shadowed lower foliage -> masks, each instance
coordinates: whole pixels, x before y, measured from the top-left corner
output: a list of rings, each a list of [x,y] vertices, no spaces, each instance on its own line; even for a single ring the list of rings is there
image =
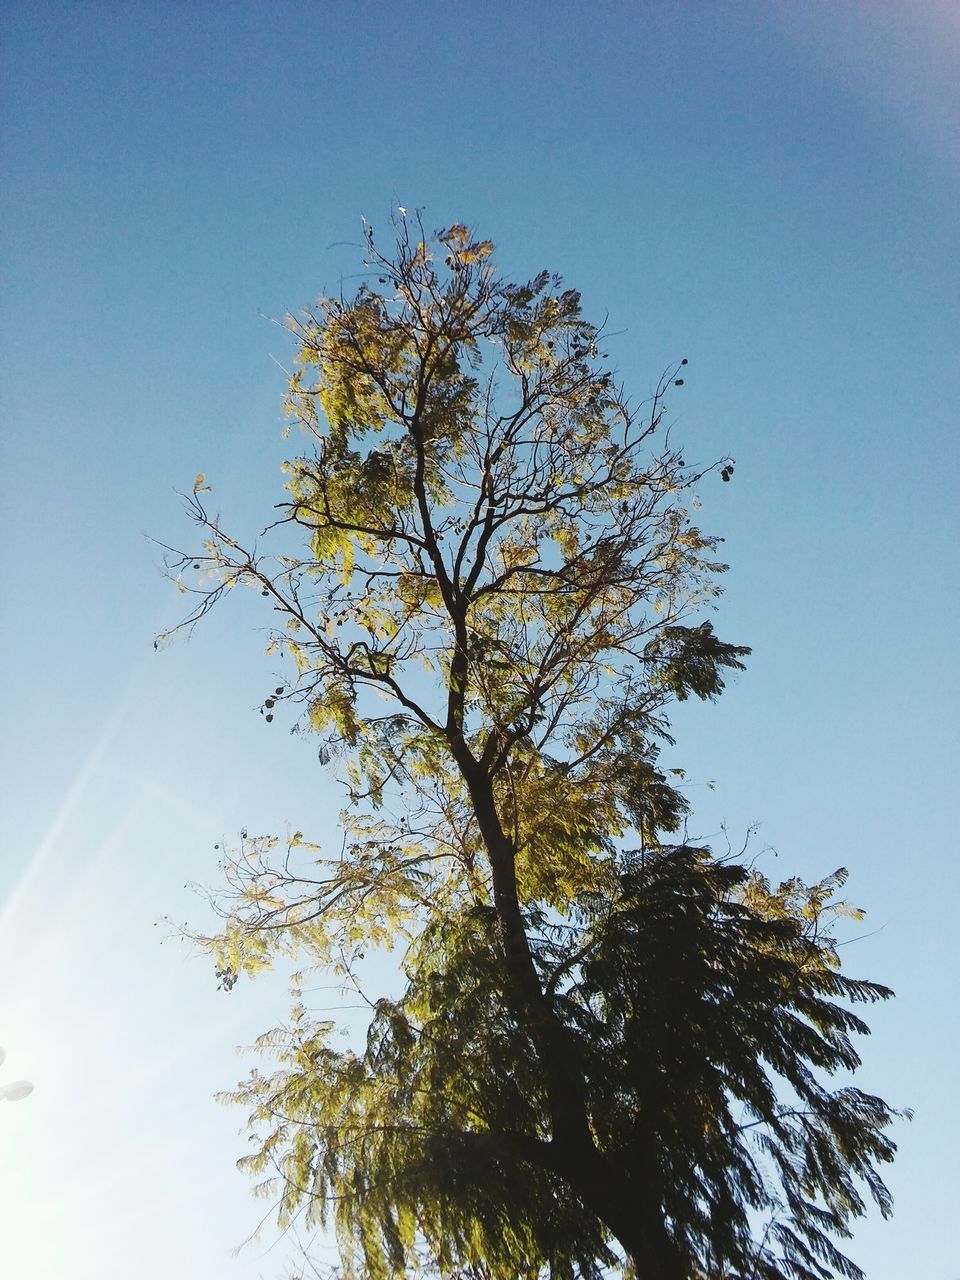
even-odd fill
[[[823,1076],[859,1065],[850,1037],[868,1029],[847,1006],[889,997],[887,988],[842,976],[826,925],[835,910],[826,904],[843,875],[809,889],[794,881],[772,890],[758,874],[713,860],[704,850],[682,847],[624,858],[616,894],[577,902],[565,918],[531,911],[526,918],[543,987],[566,1030],[599,1150],[632,1191],[638,1213],[651,1200],[663,1216],[682,1275],[766,1280],[861,1275],[831,1242],[864,1207],[859,1181],[886,1214],[891,1202],[875,1166],[892,1158],[894,1146],[884,1132],[894,1113],[880,1100],[851,1087],[827,1088]],[[553,1277],[595,1276],[624,1260],[597,1212],[607,1190],[601,1182],[573,1194],[564,1152],[552,1141],[545,1083],[522,1010],[516,1010],[497,937],[495,912],[479,904],[428,926],[409,959],[410,980],[402,999],[377,1003],[364,1054],[333,1051],[325,1028],[305,1017],[271,1039],[283,1067],[273,1078],[255,1077],[233,1097],[249,1105],[263,1141],[246,1163],[256,1173],[277,1166],[285,1219],[306,1205],[309,1219],[335,1223],[345,1258],[367,1277],[407,1275],[427,1258],[445,1275],[473,1267],[492,1280],[550,1273]]]

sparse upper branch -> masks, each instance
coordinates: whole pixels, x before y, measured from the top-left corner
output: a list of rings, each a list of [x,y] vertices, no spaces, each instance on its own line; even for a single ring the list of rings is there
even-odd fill
[[[516,781],[566,772],[565,819],[589,848],[608,848],[633,819],[648,764],[631,783],[624,760],[664,733],[663,709],[672,698],[713,696],[742,653],[685,621],[716,589],[715,542],[692,524],[687,496],[699,477],[665,439],[665,400],[681,366],[662,375],[648,404],[633,408],[599,356],[600,330],[583,319],[579,295],[545,272],[523,285],[500,280],[491,266],[491,245],[456,225],[428,244],[403,223],[392,259],[367,242],[367,260],[382,290],[364,284],[353,299],[328,298],[292,325],[300,362],[289,389],[289,410],[313,439],[313,449],[287,465],[289,500],[272,534],[304,533],[309,547],[271,560],[226,535],[195,494],[189,506],[207,541],[200,558],[180,557],[178,570],[198,565],[200,602],[187,621],[191,625],[238,582],[265,593],[283,623],[273,642],[293,659],[298,678],[283,696],[307,701],[312,724],[358,755],[377,795],[389,769],[368,691],[377,691],[410,718],[401,743],[411,759],[424,758],[451,788],[462,764],[511,781],[500,797],[533,860],[544,843],[517,808]],[[596,830],[587,836],[571,810],[598,795],[602,777],[620,779],[598,808]]]

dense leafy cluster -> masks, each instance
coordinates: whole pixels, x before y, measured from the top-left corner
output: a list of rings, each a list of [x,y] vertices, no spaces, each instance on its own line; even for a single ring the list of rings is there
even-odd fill
[[[532,911],[527,919],[543,984],[555,1003],[586,1083],[591,1121],[600,1147],[639,1190],[654,1183],[688,1276],[777,1278],[859,1274],[830,1242],[864,1206],[855,1181],[861,1176],[885,1213],[890,1199],[873,1166],[892,1157],[893,1145],[883,1132],[892,1114],[881,1100],[849,1087],[830,1092],[816,1073],[853,1069],[860,1062],[848,1037],[867,1028],[843,1003],[882,1000],[889,990],[842,976],[826,926],[841,873],[810,890],[793,881],[773,890],[758,874],[713,860],[705,850],[680,847],[625,858],[617,894],[584,900],[566,922]],[[232,1098],[253,1107],[252,1120],[267,1132],[246,1164],[254,1172],[274,1171],[285,1221],[307,1204],[311,1220],[336,1224],[344,1254],[370,1276],[406,1274],[424,1253],[446,1274],[472,1265],[494,1280],[511,1280],[518,1275],[595,1276],[618,1257],[591,1206],[569,1191],[551,1136],[543,1076],[525,1018],[514,1003],[497,944],[495,914],[480,904],[428,926],[408,959],[409,984],[402,998],[377,1002],[364,1053],[332,1050],[328,1032],[301,1011],[290,1029],[267,1037],[283,1067],[269,1080],[255,1076]],[[767,1230],[759,1244],[753,1230],[759,1216]]]
[[[504,1280],[520,1276],[588,1277],[619,1265],[648,1280],[729,1277],[812,1280],[857,1273],[831,1242],[863,1208],[858,1180],[888,1209],[875,1166],[891,1157],[886,1105],[851,1088],[826,1089],[822,1075],[858,1065],[849,1036],[867,1029],[841,1002],[883,998],[885,989],[841,976],[824,924],[833,885],[769,887],[759,876],[676,842],[688,812],[679,781],[658,763],[672,701],[717,696],[748,650],[723,642],[696,612],[718,593],[716,543],[693,522],[700,473],[669,443],[664,398],[680,370],[668,370],[645,405],[633,405],[604,364],[601,332],[582,317],[579,295],[545,272],[520,285],[496,276],[489,243],[454,225],[429,244],[418,223],[400,218],[396,254],[384,257],[368,236],[367,265],[375,278],[351,299],[329,298],[290,325],[299,351],[287,405],[311,447],[287,465],[287,500],[272,531],[282,544],[270,557],[224,531],[200,476],[189,505],[204,534],[201,553],[171,557],[182,588],[199,594],[190,625],[238,583],[266,595],[279,621],[270,648],[289,657],[293,675],[264,706],[293,703],[320,738],[320,759],[340,769],[349,798],[342,850],[328,853],[295,834],[282,857],[274,840],[246,840],[228,861],[222,932],[205,940],[230,982],[288,952],[350,979],[369,948],[397,947],[406,985],[400,998],[374,1000],[366,1050],[335,1050],[327,1026],[298,1004],[287,1029],[269,1037],[281,1068],[240,1088],[260,1137],[250,1168],[276,1174],[284,1221],[299,1212],[336,1225],[346,1269],[376,1278],[428,1270]]]

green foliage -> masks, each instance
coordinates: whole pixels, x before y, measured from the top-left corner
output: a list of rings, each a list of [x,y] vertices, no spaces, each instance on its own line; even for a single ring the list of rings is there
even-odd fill
[[[883,1131],[894,1115],[882,1101],[851,1087],[828,1090],[817,1073],[851,1072],[861,1063],[849,1037],[869,1030],[845,1005],[887,999],[889,989],[841,975],[829,928],[831,896],[845,872],[809,888],[794,880],[773,891],[763,878],[741,866],[718,863],[704,850],[682,848],[630,861],[615,902],[600,899],[588,905],[588,939],[575,979],[562,995],[564,1018],[575,1025],[592,1091],[591,1112],[600,1142],[627,1165],[650,1145],[654,1149],[664,1211],[688,1259],[709,1275],[817,1277],[861,1274],[832,1245],[830,1235],[847,1236],[849,1220],[865,1209],[855,1181],[862,1177],[884,1215],[892,1205],[874,1164],[891,1160],[894,1147]],[[754,1241],[749,1211],[769,1215],[769,1230],[761,1248]],[[566,944],[554,954],[558,968],[569,962]]]
[[[697,627],[665,626],[645,647],[645,656],[657,664],[658,678],[678,700],[686,700],[691,692],[702,700],[718,696],[724,687],[722,676],[723,668],[744,669],[739,657],[744,651],[721,641],[715,636],[710,622],[704,622]]]
[[[266,721],[291,703],[346,786],[343,847],[327,853],[295,833],[282,856],[276,840],[247,839],[226,859],[221,932],[204,939],[226,988],[284,955],[358,983],[356,967],[371,948],[395,948],[407,983],[399,998],[373,1000],[366,1049],[334,1050],[331,1031],[298,1002],[287,1028],[263,1039],[280,1057],[280,1071],[240,1087],[259,1137],[247,1164],[279,1197],[282,1222],[299,1213],[336,1226],[347,1273],[382,1278],[424,1270],[502,1280],[523,1276],[592,1277],[617,1264],[648,1280],[712,1277],[805,1280],[858,1274],[831,1243],[863,1209],[858,1178],[886,1211],[890,1204],[874,1167],[891,1157],[886,1105],[849,1087],[828,1091],[821,1076],[858,1065],[849,1037],[866,1029],[839,1001],[882,999],[885,989],[842,977],[822,926],[833,884],[768,886],[760,877],[670,841],[688,816],[679,773],[659,767],[673,701],[716,698],[749,650],[721,641],[696,613],[718,594],[716,544],[690,518],[704,473],[688,466],[667,435],[664,398],[681,366],[666,371],[647,404],[633,405],[603,362],[601,331],[582,317],[580,295],[544,271],[525,284],[498,278],[489,244],[458,224],[429,241],[418,221],[401,219],[393,257],[366,243],[371,282],[288,323],[298,349],[286,407],[309,447],[285,466],[287,498],[270,532],[280,545],[271,557],[231,537],[208,507],[203,475],[186,501],[203,534],[201,554],[170,553],[179,586],[198,597],[188,627],[237,584],[256,588],[279,618],[269,651],[288,658],[293,672],[264,703]],[[751,1232],[759,1214],[769,1219],[762,1241]]]
[[[681,847],[644,855],[624,855],[616,893],[580,901],[566,921],[535,911],[527,918],[542,982],[566,1028],[587,1087],[591,1123],[600,1149],[638,1188],[656,1179],[655,1194],[691,1275],[817,1278],[860,1275],[831,1242],[864,1207],[855,1179],[862,1178],[885,1215],[891,1201],[873,1166],[891,1159],[894,1147],[883,1132],[893,1115],[882,1101],[851,1087],[825,1089],[820,1074],[851,1070],[860,1063],[849,1037],[867,1028],[844,1004],[886,999],[888,989],[841,975],[829,930],[835,877],[809,889],[793,881],[774,890],[754,871],[717,862],[704,850]],[[409,982],[401,1000],[377,1002],[363,1053],[333,1051],[327,1028],[304,1017],[274,1042],[284,1068],[272,1078],[253,1077],[232,1099],[250,1105],[263,1137],[248,1167],[265,1171],[277,1149],[284,1153],[277,1185],[286,1222],[306,1203],[310,1218],[337,1226],[343,1257],[364,1276],[406,1275],[425,1254],[445,1273],[480,1265],[491,1280],[510,1280],[519,1275],[587,1276],[616,1261],[608,1235],[555,1168],[544,1077],[525,1017],[517,1009],[497,946],[495,912],[477,905],[430,922],[408,957]],[[770,1224],[760,1245],[752,1228],[758,1213]]]

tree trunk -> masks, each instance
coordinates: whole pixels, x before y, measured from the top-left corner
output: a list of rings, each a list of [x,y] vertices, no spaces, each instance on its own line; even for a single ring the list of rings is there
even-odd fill
[[[551,1126],[552,1167],[613,1234],[643,1280],[688,1280],[689,1272],[684,1257],[669,1234],[663,1217],[662,1200],[656,1189],[636,1187],[626,1170],[613,1167],[596,1145],[590,1124],[583,1079],[567,1032],[542,988],[527,935],[516,884],[516,850],[502,829],[490,776],[465,748],[456,757],[465,779],[492,870],[494,898],[508,976],[526,1015],[545,1079]]]

